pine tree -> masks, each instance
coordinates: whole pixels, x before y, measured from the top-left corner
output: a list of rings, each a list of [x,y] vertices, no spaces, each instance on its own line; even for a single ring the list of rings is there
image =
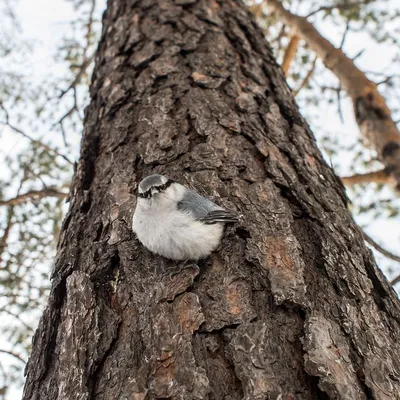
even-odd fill
[[[49,302],[36,333],[27,372],[24,399],[362,399],[400,399],[399,366],[400,307],[396,295],[377,268],[349,214],[342,184],[323,160],[309,128],[300,115],[282,73],[260,31],[240,1],[190,0],[109,0],[91,88],[91,103],[86,112],[81,155],[70,193],[70,208],[61,229]],[[199,191],[222,205],[243,215],[240,224],[228,229],[219,250],[208,259],[183,266],[148,253],[133,236],[130,228],[138,180],[154,172],[163,173]]]

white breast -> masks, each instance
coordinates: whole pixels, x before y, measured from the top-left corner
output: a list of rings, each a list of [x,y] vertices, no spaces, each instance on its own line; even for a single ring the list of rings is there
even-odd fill
[[[153,199],[149,200],[139,198],[133,218],[132,228],[135,233],[142,244],[151,251],[170,259],[177,260],[197,260],[207,256],[218,247],[223,231],[223,225],[219,223],[207,225],[195,220],[191,215],[183,213],[176,208],[176,202],[173,203],[169,202],[168,197],[163,194],[159,194]]]

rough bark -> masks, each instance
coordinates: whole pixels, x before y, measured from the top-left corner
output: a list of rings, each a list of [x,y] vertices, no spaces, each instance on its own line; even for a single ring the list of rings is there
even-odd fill
[[[91,105],[87,108],[81,156],[71,191],[71,205],[62,228],[54,270],[50,299],[34,338],[33,349],[27,369],[24,399],[347,399],[399,399],[400,311],[397,297],[376,266],[346,208],[346,200],[342,184],[323,160],[307,125],[300,115],[281,72],[255,23],[240,1],[148,0],[109,0],[91,88]],[[130,233],[137,181],[152,172],[161,172],[204,193],[220,204],[243,215],[242,223],[227,230],[220,249],[207,260],[183,266],[148,253]]]
[[[265,0],[268,7],[285,23],[289,25],[294,32],[307,42],[309,46],[318,56],[327,68],[333,72],[339,80],[343,88],[348,94],[353,102],[355,118],[366,144],[376,150],[378,157],[385,167],[386,183],[390,184],[400,192],[400,132],[392,118],[390,110],[385,100],[378,90],[377,84],[369,80],[366,76],[342,50],[333,46],[328,40],[324,38],[306,18],[293,14],[284,8],[279,0]]]

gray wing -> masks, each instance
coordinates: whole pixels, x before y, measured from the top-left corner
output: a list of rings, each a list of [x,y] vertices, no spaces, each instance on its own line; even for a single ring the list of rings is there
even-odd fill
[[[213,224],[219,222],[234,222],[238,221],[237,215],[231,212],[225,210],[216,204],[204,197],[200,195],[196,192],[188,189],[180,202],[178,202],[178,209],[184,211],[189,212],[198,220],[203,222],[207,224]]]

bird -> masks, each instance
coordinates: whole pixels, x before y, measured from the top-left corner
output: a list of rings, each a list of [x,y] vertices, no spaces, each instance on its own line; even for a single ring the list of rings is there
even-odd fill
[[[137,202],[132,221],[132,229],[141,243],[152,252],[172,260],[187,261],[192,260],[196,261],[207,257],[217,248],[222,238],[225,224],[238,222],[238,214],[226,210],[193,190],[189,189],[183,185],[160,174],[153,174],[142,179],[138,187]]]

